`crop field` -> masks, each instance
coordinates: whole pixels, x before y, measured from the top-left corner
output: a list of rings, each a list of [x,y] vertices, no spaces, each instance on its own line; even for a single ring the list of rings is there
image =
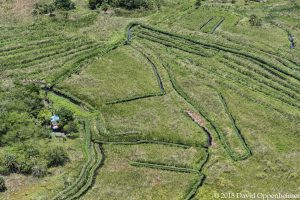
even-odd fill
[[[91,10],[86,1],[74,0],[75,9],[36,16],[30,14],[36,3],[45,3],[45,1],[25,1],[23,6],[18,0],[0,2],[0,49],[0,110],[13,112],[15,108],[7,103],[15,97],[8,92],[32,84],[39,87],[28,91],[38,91],[36,98],[41,98],[41,111],[36,114],[23,107],[36,103],[25,99],[27,104],[20,104],[21,108],[33,116],[32,123],[41,127],[41,135],[32,134],[30,139],[16,140],[17,145],[7,142],[10,128],[0,123],[0,158],[7,158],[7,152],[18,153],[23,146],[35,143],[41,148],[41,155],[46,154],[47,147],[57,146],[65,148],[69,158],[64,165],[51,166],[45,175],[37,178],[17,170],[7,173],[3,167],[13,168],[17,161],[0,161],[0,178],[4,177],[7,189],[0,193],[0,200],[20,199],[59,200],[79,199],[88,200],[127,200],[168,200],[172,199],[195,200],[213,200],[225,194],[300,194],[300,47],[300,4],[297,0],[256,2],[243,0],[229,1],[205,0],[198,5],[194,0],[180,1],[165,0],[155,8],[149,9],[145,7],[137,9],[115,8],[111,5],[104,6]],[[79,129],[65,138],[45,137],[49,125],[40,121],[48,113],[54,114],[62,109],[69,110]],[[11,115],[0,115],[0,120],[7,118],[12,127],[16,126]],[[251,24],[251,18],[257,19],[256,24]],[[20,14],[14,15],[15,9],[20,9]]]

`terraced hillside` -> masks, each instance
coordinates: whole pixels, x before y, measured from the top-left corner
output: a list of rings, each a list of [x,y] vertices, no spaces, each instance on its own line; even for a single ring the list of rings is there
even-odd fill
[[[57,108],[65,108],[73,113],[80,126],[78,138],[70,136],[65,142],[54,138],[48,140],[67,147],[70,158],[67,165],[53,168],[46,176],[38,179],[31,179],[30,175],[22,179],[16,189],[15,173],[3,176],[9,186],[5,192],[0,192],[0,199],[84,199],[88,200],[101,199],[218,199],[229,194],[300,194],[299,148],[300,112],[300,51],[298,45],[300,25],[296,15],[300,10],[297,1],[271,1],[258,3],[203,1],[200,7],[195,7],[195,1],[164,1],[157,10],[128,10],[110,8],[106,11],[90,10],[85,1],[75,0],[76,9],[68,13],[68,18],[60,18],[60,12],[53,18],[47,16],[19,19],[11,18],[9,23],[0,20],[0,78],[0,89],[33,83],[39,86],[45,106],[51,105],[52,112]],[[248,19],[255,13],[263,23],[259,26],[252,26]],[[289,45],[291,34],[295,41],[293,48]],[[4,147],[0,151],[0,156],[11,149]]]

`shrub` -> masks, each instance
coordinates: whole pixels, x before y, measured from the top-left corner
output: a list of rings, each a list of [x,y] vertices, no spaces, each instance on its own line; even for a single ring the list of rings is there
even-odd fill
[[[198,9],[201,5],[201,0],[196,0],[195,4],[195,8]]]
[[[89,8],[92,9],[96,9],[98,4],[99,4],[99,0],[89,0]]]
[[[70,122],[74,120],[74,116],[73,112],[68,109],[67,109],[63,107],[61,108],[57,111],[57,114],[60,118],[63,124],[64,125],[69,122]]]
[[[28,161],[24,161],[19,164],[19,172],[23,174],[30,174],[32,171],[33,164],[29,161],[27,160]]]
[[[46,153],[46,159],[48,162],[48,166],[50,167],[55,166],[64,165],[67,160],[68,162],[68,156],[66,151],[61,147],[57,147],[53,148],[50,148]]]
[[[32,176],[40,178],[45,176],[47,173],[47,168],[46,166],[42,164],[39,164],[32,167]]]
[[[75,9],[75,4],[70,0],[54,0],[54,5],[57,9],[70,10]]]
[[[251,15],[249,21],[250,25],[255,26],[261,26],[261,19],[259,18],[255,15]]]
[[[6,154],[4,157],[4,163],[6,167],[11,171],[9,172],[17,172],[19,168],[18,165],[15,155],[10,154]]]
[[[68,124],[66,124],[63,128],[64,132],[67,133],[76,133],[78,130],[77,126],[75,122],[71,121],[72,122],[68,122]]]
[[[147,9],[151,9],[155,7],[159,8],[161,5],[161,0],[121,0],[89,0],[89,6],[91,9],[95,9],[99,6],[101,6],[107,4],[113,7],[120,7],[125,8],[130,10],[143,8]]]
[[[0,177],[0,192],[4,192],[7,188],[6,187],[4,178],[1,176]]]
[[[6,167],[4,166],[0,166],[0,175],[9,175],[10,174],[10,170]]]
[[[29,158],[38,156],[40,153],[38,149],[32,146],[28,146],[27,148],[26,146],[25,153],[26,157]]]

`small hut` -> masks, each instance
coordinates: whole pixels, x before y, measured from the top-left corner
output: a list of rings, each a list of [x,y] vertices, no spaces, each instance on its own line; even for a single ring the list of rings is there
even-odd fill
[[[60,119],[59,116],[55,115],[54,114],[51,118],[51,129],[54,131],[58,131],[59,129],[59,125],[58,124]]]

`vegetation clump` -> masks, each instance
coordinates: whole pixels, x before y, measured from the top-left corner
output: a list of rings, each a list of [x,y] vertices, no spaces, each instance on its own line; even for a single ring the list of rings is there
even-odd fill
[[[258,16],[254,15],[251,15],[249,21],[250,25],[253,26],[261,26],[261,20]]]
[[[53,2],[48,4],[46,3],[36,3],[32,12],[33,15],[45,15],[54,16],[54,12],[57,10],[68,11],[74,9],[75,9],[75,3],[70,0],[54,0]]]
[[[64,165],[68,160],[68,156],[67,153],[62,147],[58,146],[59,147],[52,148],[46,151],[46,157],[48,164],[49,167]]]
[[[4,192],[7,188],[6,187],[4,178],[1,176],[0,177],[0,192]]]
[[[161,0],[89,0],[89,5],[90,9],[95,9],[98,7],[102,7],[102,6],[106,8],[109,6],[116,8],[118,7],[128,9],[128,10],[139,9],[143,8],[146,9],[152,9],[161,5]]]

